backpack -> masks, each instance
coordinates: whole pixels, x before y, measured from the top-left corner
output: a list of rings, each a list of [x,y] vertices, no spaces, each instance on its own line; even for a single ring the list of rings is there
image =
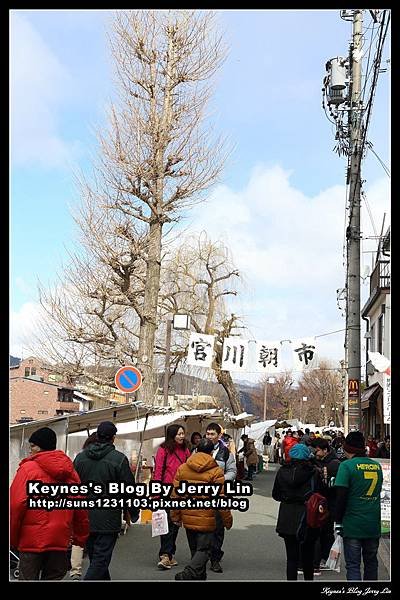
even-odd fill
[[[326,522],[329,516],[327,499],[318,492],[314,492],[315,486],[314,475],[311,479],[311,494],[305,502],[306,510],[306,520],[307,526],[314,529],[322,527]]]

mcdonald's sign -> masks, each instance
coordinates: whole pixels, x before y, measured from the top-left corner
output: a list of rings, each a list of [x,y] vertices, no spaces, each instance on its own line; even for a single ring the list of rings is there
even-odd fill
[[[359,396],[359,384],[358,380],[353,379],[349,379],[348,384],[348,396],[352,398],[358,398]]]

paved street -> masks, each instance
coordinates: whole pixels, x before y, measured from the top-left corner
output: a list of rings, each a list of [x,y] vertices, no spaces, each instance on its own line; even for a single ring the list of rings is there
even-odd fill
[[[272,470],[258,475],[254,481],[254,493],[250,501],[250,510],[246,513],[234,512],[234,524],[232,529],[226,533],[224,546],[225,554],[222,563],[225,572],[218,574],[208,570],[208,581],[263,581],[286,580],[285,570],[286,564],[284,542],[275,532],[275,528],[279,504],[270,497],[276,470]],[[178,533],[176,559],[180,565],[168,571],[160,571],[157,567],[159,538],[151,538],[151,525],[133,525],[126,535],[118,539],[110,568],[112,580],[165,581],[173,581],[175,572],[182,570],[189,558],[189,553],[186,536],[183,530]],[[322,571],[322,576],[314,578],[318,581],[345,581],[345,569],[342,563],[341,573]],[[379,560],[379,580],[389,580],[388,572],[380,558]],[[87,560],[84,561],[84,573],[86,569]],[[276,469],[276,465],[271,465],[270,469]],[[303,576],[299,576],[299,580],[303,580]]]

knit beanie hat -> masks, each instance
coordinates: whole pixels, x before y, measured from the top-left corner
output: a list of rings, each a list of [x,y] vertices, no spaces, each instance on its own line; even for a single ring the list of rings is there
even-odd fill
[[[29,438],[29,442],[38,446],[43,450],[55,450],[57,443],[57,437],[55,432],[51,429],[47,427],[43,427],[34,432]]]
[[[304,444],[298,443],[296,444],[290,448],[289,452],[289,456],[293,459],[298,460],[308,460],[310,457],[311,452],[309,447]]]
[[[363,435],[360,431],[350,431],[346,437],[343,446],[344,451],[349,452],[347,453],[359,455],[365,453],[365,439]]]

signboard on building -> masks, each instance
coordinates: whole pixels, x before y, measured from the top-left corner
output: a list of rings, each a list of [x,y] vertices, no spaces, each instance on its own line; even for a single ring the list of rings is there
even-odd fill
[[[382,469],[383,473],[383,481],[381,495],[381,532],[386,533],[390,532],[391,508],[391,478],[390,459],[374,459],[381,464]]]
[[[385,424],[391,424],[391,376],[385,373],[383,375],[383,412],[384,420],[383,418]]]
[[[348,397],[351,398],[358,398],[359,396],[359,381],[355,379],[349,379],[348,384]]]

